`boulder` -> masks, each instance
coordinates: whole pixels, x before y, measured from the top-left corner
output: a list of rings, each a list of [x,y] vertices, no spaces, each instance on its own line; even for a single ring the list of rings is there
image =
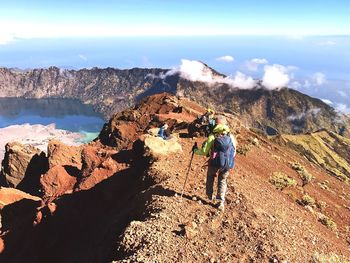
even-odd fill
[[[7,186],[16,188],[32,193],[36,193],[38,186],[40,175],[47,171],[47,159],[45,153],[34,147],[30,145],[24,145],[18,142],[12,142],[5,145],[5,157],[2,163],[2,168],[1,175],[6,182]]]
[[[113,175],[118,171],[126,167],[125,164],[120,164],[112,158],[117,152],[116,150],[109,148],[103,148],[96,146],[92,145],[88,145],[83,148],[82,153],[82,164],[81,179],[78,186],[77,185],[78,190],[83,190],[90,189],[98,183],[104,180]]]
[[[158,135],[160,128],[152,128],[150,129],[146,132],[150,135],[154,136],[158,136]]]
[[[94,168],[88,177],[84,177],[80,183],[79,184],[78,189],[81,190],[86,190],[91,188],[102,181],[112,176],[125,167],[122,168],[112,157],[108,157],[105,161],[102,162],[99,166]]]
[[[160,137],[155,137],[147,134],[142,136],[141,137],[141,141],[143,141],[144,153],[144,155],[149,156],[150,156],[157,159],[158,158],[162,156],[166,156],[166,155],[175,153],[182,152],[182,148],[180,144],[178,143],[178,139],[176,136],[172,135],[169,139],[165,140]]]
[[[27,199],[35,201],[41,201],[41,198],[26,193],[17,189],[4,187],[0,187],[0,211],[6,206],[14,203],[19,201],[23,199]]]
[[[67,193],[72,193],[75,186],[77,182],[77,178],[69,174],[65,167],[61,166],[54,166],[45,174],[41,177],[40,182],[42,190],[43,198],[44,202],[50,202],[60,196]]]
[[[77,167],[80,171],[82,164],[81,159],[81,155],[82,147],[80,146],[69,146],[59,141],[55,140],[51,140],[48,145],[48,160],[49,168],[51,168],[57,165],[66,166],[72,166]]]
[[[42,199],[38,197],[28,194],[17,189],[12,188],[0,187],[0,226],[1,232],[16,228],[25,224],[31,225],[33,221],[34,217],[36,213],[36,209],[42,205]]]
[[[97,145],[87,145],[83,147],[82,152],[82,166],[81,177],[85,178],[86,177],[90,176],[90,175],[94,169],[100,166],[107,159],[113,155],[117,153],[117,151],[112,148],[104,148]]]

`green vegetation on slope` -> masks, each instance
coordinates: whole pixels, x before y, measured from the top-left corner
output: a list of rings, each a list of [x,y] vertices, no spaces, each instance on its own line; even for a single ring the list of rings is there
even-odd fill
[[[302,135],[283,135],[276,137],[280,142],[286,144],[306,157],[310,161],[320,166],[339,179],[347,183],[350,183],[350,139],[341,136],[332,132],[324,131],[320,131],[314,133]]]

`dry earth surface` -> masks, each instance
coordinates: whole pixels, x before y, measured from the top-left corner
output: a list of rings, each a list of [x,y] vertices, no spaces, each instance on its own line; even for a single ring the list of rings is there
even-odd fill
[[[227,115],[232,131],[238,139],[238,151],[235,168],[230,174],[225,213],[219,212],[205,195],[206,157],[194,156],[183,197],[180,196],[191,156],[190,152],[194,142],[202,143],[206,138],[189,135],[186,127],[205,110],[191,101],[166,94],[161,94],[147,98],[134,108],[114,115],[101,132],[99,141],[71,149],[56,142],[49,147],[48,170],[40,178],[41,201],[23,194],[22,200],[17,195],[7,198],[1,209],[2,223],[0,248],[3,252],[0,256],[1,262],[332,262],[331,258],[338,258],[340,262],[348,262],[350,255],[350,185],[330,175],[318,165],[311,163],[301,154],[285,145],[280,145],[270,138],[247,129],[233,116]],[[174,129],[174,142],[160,143],[162,151],[154,151],[157,143],[148,144],[145,135],[149,129],[158,126],[165,121]],[[283,189],[277,189],[270,179],[281,172],[291,183]],[[296,163],[311,175],[310,180],[302,180],[300,172],[294,168]],[[2,197],[1,192],[10,189],[3,187],[0,191],[0,202]]]

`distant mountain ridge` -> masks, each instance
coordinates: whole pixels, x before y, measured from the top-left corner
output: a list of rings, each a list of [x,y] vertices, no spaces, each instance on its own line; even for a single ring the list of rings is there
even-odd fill
[[[177,92],[203,105],[207,105],[222,111],[227,111],[238,116],[242,122],[249,126],[260,129],[268,134],[273,135],[286,133],[291,134],[297,134],[317,131],[321,129],[326,129],[341,135],[350,137],[350,117],[340,113],[319,99],[311,97],[293,89],[285,88],[277,90],[268,90],[259,85],[253,89],[243,89],[233,88],[226,84],[217,84],[216,86],[208,88],[205,84],[198,82],[193,82],[181,79],[177,87]]]
[[[45,69],[37,69],[21,71],[14,69],[0,68],[0,97],[48,98],[71,98],[78,99],[84,103],[92,104],[96,110],[102,113],[107,117],[113,113],[133,105],[136,97],[142,97],[143,92],[147,91],[152,87],[158,87],[162,81],[155,78],[148,78],[149,75],[158,75],[167,71],[162,69],[142,69],[136,68],[124,70],[109,68],[102,69],[98,68],[75,70],[63,70],[56,67],[52,67]]]
[[[56,67],[51,67],[46,69],[37,69],[21,71],[14,69],[0,68],[0,97],[49,98],[71,98],[78,99],[84,103],[92,104],[96,110],[104,114],[107,119],[117,112],[132,106],[144,97],[163,92],[167,92],[181,96],[188,97],[204,106],[209,106],[221,111],[226,111],[237,115],[249,127],[258,128],[269,134],[280,134],[286,133],[290,134],[312,132],[324,129],[346,136],[350,136],[350,118],[340,114],[327,104],[318,99],[313,98],[294,90],[286,88],[278,90],[270,90],[264,89],[259,81],[255,89],[243,89],[235,88],[225,83],[216,82],[210,83],[189,80],[183,77],[180,71],[156,68],[148,69],[136,68],[123,70],[111,68],[102,69],[98,68],[75,70],[63,70]],[[225,78],[225,75],[219,73],[202,62],[205,72],[215,77]]]

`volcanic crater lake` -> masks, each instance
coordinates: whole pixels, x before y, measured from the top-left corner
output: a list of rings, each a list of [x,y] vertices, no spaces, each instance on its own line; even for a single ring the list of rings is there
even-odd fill
[[[36,124],[45,125],[55,124],[55,128],[82,134],[81,140],[85,142],[93,140],[99,133],[104,123],[104,120],[102,115],[94,111],[92,106],[84,104],[77,100],[71,99],[35,99],[13,98],[0,98],[0,129],[8,126],[25,124],[36,125]]]

